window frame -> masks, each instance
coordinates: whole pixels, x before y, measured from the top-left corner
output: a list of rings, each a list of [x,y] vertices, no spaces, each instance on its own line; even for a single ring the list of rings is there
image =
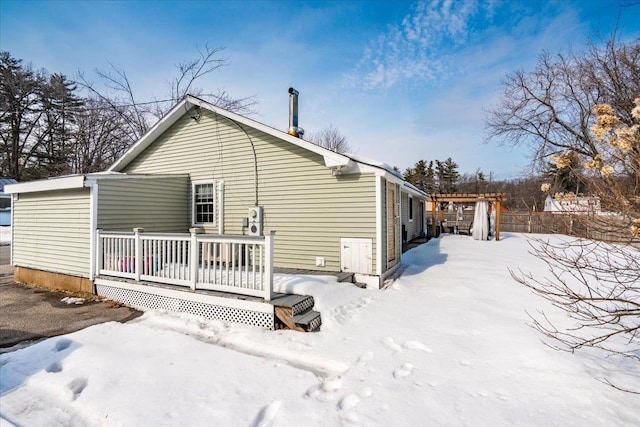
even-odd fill
[[[413,198],[412,196],[408,196],[408,218],[409,222],[413,222],[414,218],[413,220]]]
[[[201,180],[197,181],[192,181],[191,196],[191,209],[192,213],[191,218],[191,222],[193,226],[216,226],[217,222],[217,200],[216,195],[217,189],[215,180]],[[197,219],[198,214],[197,211],[197,202],[196,198],[197,194],[196,191],[199,186],[204,186],[207,185],[211,185],[212,189],[212,202],[211,200],[212,208],[212,222],[198,222]]]

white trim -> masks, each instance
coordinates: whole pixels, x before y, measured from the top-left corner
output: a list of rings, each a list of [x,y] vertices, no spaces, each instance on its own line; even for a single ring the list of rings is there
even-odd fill
[[[397,211],[396,225],[395,223],[396,229],[396,258],[400,264],[402,253],[402,245],[403,241],[402,228],[403,221],[402,212],[402,191],[400,186],[400,191],[397,191],[398,196],[397,207]]]
[[[9,265],[13,266],[13,261],[14,255],[13,257],[14,249],[14,244],[15,222],[15,212],[14,199],[18,199],[18,195],[17,194],[11,196],[11,209],[10,220],[11,224],[10,251],[10,260]]]
[[[383,209],[381,192],[382,188],[382,176],[376,176],[375,179],[376,203],[376,269],[376,273],[379,277],[382,273],[382,249],[382,245],[385,244],[386,246],[386,242],[383,242],[383,238],[382,209]]]
[[[141,175],[118,173],[114,172],[96,173],[84,175],[70,175],[59,177],[22,183],[8,184],[5,185],[5,193],[10,194],[28,193],[35,192],[82,188],[91,186],[95,182],[104,179],[162,179],[189,176],[186,174]]]
[[[380,275],[368,275],[364,274],[354,273],[354,281],[357,283],[362,283],[366,284],[366,289],[381,289],[381,283],[382,281]]]
[[[219,235],[224,235],[224,206],[225,184],[223,180],[220,180],[217,185],[218,209],[218,229]]]
[[[400,259],[397,263],[388,270],[381,276],[380,277],[380,281],[381,287],[386,279],[390,276],[396,273],[396,272],[400,267],[401,263]]]
[[[209,180],[197,180],[191,182],[191,198],[190,202],[191,204],[190,208],[192,213],[191,226],[196,227],[207,227],[205,226],[215,227],[217,224],[217,215],[218,201],[216,200],[217,188],[215,179],[211,179]],[[212,185],[213,207],[213,222],[204,223],[200,223],[196,222],[195,195],[195,187],[198,185],[208,185]]]
[[[11,194],[58,190],[80,188],[84,187],[85,175],[71,175],[73,176],[68,176],[43,180],[33,181],[24,183],[8,184],[4,187],[6,193]]]
[[[411,224],[414,220],[413,215],[413,196],[409,195],[408,196],[408,220]]]
[[[128,290],[178,299],[192,301],[209,304],[271,314],[274,312],[274,306],[268,303],[231,298],[226,298],[209,295],[183,290],[169,289],[164,287],[148,285],[143,285],[101,278],[95,278],[95,285],[101,285]]]
[[[179,103],[134,144],[125,154],[108,169],[109,172],[117,172],[123,169],[156,139],[183,116],[196,106],[217,114],[237,123],[242,124],[261,131],[323,156],[326,167],[347,166],[352,160],[346,156],[321,147],[268,126],[256,121],[217,107],[192,95],[188,95]]]
[[[95,278],[96,272],[96,235],[97,225],[98,203],[98,186],[93,184],[90,188],[90,254],[90,258],[89,279],[92,280]]]

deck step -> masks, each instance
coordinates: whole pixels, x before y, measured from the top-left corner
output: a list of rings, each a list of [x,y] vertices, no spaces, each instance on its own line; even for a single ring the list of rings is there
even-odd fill
[[[280,326],[294,330],[304,332],[311,332],[319,329],[322,323],[320,313],[312,310],[315,303],[313,297],[301,295],[289,295],[281,294],[273,298],[271,302],[273,304],[276,318],[280,323]]]
[[[306,332],[310,332],[319,329],[322,323],[320,313],[312,310],[311,310],[299,315],[293,316],[293,322],[298,326],[303,328]]]
[[[314,300],[312,296],[296,295],[289,294],[281,297],[275,298],[272,301],[273,305],[277,307],[283,307],[290,308],[293,316],[300,314],[312,308],[315,304]]]

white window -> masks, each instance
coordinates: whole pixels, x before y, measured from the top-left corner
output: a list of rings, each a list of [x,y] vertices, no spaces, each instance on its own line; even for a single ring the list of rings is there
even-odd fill
[[[194,182],[192,188],[192,218],[193,224],[202,225],[214,225],[216,221],[215,185],[214,181],[210,181],[206,182]]]
[[[408,210],[409,220],[410,222],[413,221],[413,198],[411,197],[409,197],[408,202]]]

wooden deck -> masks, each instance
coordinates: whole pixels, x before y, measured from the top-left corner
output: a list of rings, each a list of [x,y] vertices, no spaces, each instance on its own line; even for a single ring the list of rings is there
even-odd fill
[[[427,242],[430,239],[427,237],[420,237],[418,238],[417,238],[407,242],[403,242],[402,249],[403,254],[407,251]]]
[[[286,268],[280,268],[274,267],[274,273],[282,274],[303,275],[311,275],[334,276],[338,278],[338,282],[344,282],[353,283],[354,277],[354,273],[344,272],[339,272],[323,271],[302,269]]]
[[[309,296],[280,293],[273,293],[270,302],[259,297],[213,290],[197,289],[160,283],[105,276],[98,276],[95,280],[97,295],[137,308],[162,309],[178,312],[184,312],[208,318],[263,327],[269,329],[280,329],[284,327],[299,331],[308,332],[319,330],[322,323],[320,313],[313,310],[314,302],[313,297]]]

